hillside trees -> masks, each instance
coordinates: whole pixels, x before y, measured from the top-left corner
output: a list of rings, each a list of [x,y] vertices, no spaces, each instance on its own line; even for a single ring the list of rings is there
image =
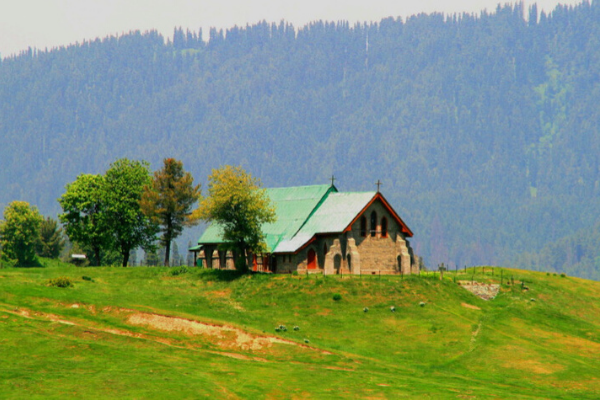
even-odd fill
[[[59,200],[63,212],[59,217],[65,226],[67,234],[71,240],[77,242],[91,250],[95,265],[101,265],[101,252],[118,251],[121,257],[122,265],[127,266],[131,251],[136,248],[152,246],[158,226],[141,212],[140,201],[144,187],[152,183],[147,163],[142,161],[131,161],[127,159],[119,159],[113,163],[104,175],[95,175],[85,174],[79,175],[75,181],[67,185],[66,191]]]
[[[168,267],[171,253],[171,243],[181,234],[184,227],[191,226],[197,223],[198,216],[192,216],[192,208],[200,196],[200,185],[193,185],[193,178],[190,173],[184,171],[182,162],[171,158],[166,158],[162,168],[155,172],[151,185],[145,186],[140,204],[143,213],[159,226],[162,233],[160,243],[165,249],[164,265]]]
[[[37,264],[35,248],[40,234],[40,229],[43,219],[36,207],[29,206],[29,203],[22,201],[12,201],[5,209],[3,215],[4,220],[0,222],[0,249],[5,258],[16,260],[18,266],[33,266]]]
[[[202,199],[199,207],[193,214],[206,221],[219,224],[223,230],[222,239],[230,244],[225,247],[230,247],[237,256],[236,263],[236,268],[245,272],[248,268],[247,257],[244,256],[249,252],[260,253],[266,250],[263,235],[261,229],[262,224],[275,221],[276,217],[274,208],[261,185],[259,180],[253,177],[240,167],[233,167],[228,165],[218,169],[213,169],[209,177],[208,190],[208,196]]]

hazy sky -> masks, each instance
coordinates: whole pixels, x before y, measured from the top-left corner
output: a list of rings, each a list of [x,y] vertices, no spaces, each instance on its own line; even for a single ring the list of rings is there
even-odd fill
[[[156,29],[164,35],[171,36],[175,26],[197,30],[201,27],[206,31],[211,27],[226,28],[236,25],[241,26],[263,20],[279,22],[284,19],[298,27],[315,20],[377,21],[388,16],[404,17],[422,12],[430,13],[436,11],[447,13],[464,12],[478,12],[485,9],[493,11],[499,2],[503,4],[509,1],[486,0],[302,0],[147,0],[0,0],[0,54],[4,57],[29,47],[50,48],[137,29],[142,30]],[[558,4],[578,4],[582,0],[538,0],[538,8],[550,11]],[[525,0],[527,8],[534,0]]]

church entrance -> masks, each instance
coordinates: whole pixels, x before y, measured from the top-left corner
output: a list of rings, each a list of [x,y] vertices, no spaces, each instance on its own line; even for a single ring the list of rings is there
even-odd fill
[[[316,269],[317,267],[316,258],[316,254],[314,250],[312,249],[311,248],[308,252],[307,259],[307,268],[310,269]]]
[[[334,257],[334,268],[335,274],[340,274],[341,270],[342,258],[340,254],[336,254]]]

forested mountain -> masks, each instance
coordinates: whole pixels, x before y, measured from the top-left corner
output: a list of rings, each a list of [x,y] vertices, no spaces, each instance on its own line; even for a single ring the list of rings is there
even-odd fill
[[[558,273],[566,273],[570,275],[579,276],[584,276],[590,279],[600,280],[600,223],[597,223],[595,226],[583,229],[556,241],[546,244],[539,252],[525,252],[519,255],[514,264],[519,267],[525,266],[529,269]]]
[[[38,205],[44,214],[56,213],[64,185],[83,172],[100,173],[119,157],[149,160],[156,169],[164,157],[179,157],[198,180],[204,181],[211,169],[224,164],[240,164],[262,179],[265,187],[325,183],[335,174],[337,186],[344,191],[373,190],[376,179],[383,180],[382,190],[415,233],[413,245],[430,267],[442,262],[451,264],[510,263],[522,252],[536,252],[549,243],[595,225],[600,218],[600,2],[567,7],[560,6],[548,15],[516,6],[498,7],[495,12],[476,15],[418,15],[405,20],[389,18],[373,24],[317,22],[297,29],[285,23],[274,25],[265,23],[222,31],[211,30],[209,42],[201,41],[201,33],[176,30],[171,41],[154,32],[136,32],[45,51],[32,50],[0,62],[0,207],[17,198]],[[582,269],[580,276],[592,276]]]

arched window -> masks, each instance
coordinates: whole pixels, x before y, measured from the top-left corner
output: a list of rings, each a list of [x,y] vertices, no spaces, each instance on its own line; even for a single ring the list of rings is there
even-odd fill
[[[307,268],[310,269],[315,269],[317,268],[316,263],[316,254],[314,250],[314,249],[311,248],[308,252],[307,259]]]
[[[371,218],[370,224],[371,222],[370,231],[371,237],[372,237],[376,236],[377,226],[377,215],[375,211],[374,210],[371,214]]]
[[[367,235],[367,220],[365,216],[362,216],[360,220],[360,234],[363,238],[364,237]]]
[[[385,238],[388,234],[388,226],[387,228],[388,222],[386,217],[383,217],[381,223],[381,237]]]

